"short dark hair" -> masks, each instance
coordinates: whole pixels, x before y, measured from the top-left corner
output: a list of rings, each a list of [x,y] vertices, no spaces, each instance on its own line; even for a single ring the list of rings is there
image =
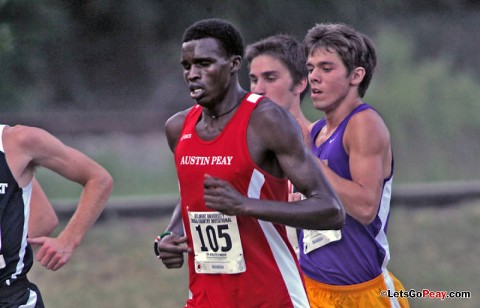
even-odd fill
[[[375,47],[371,39],[367,36],[344,24],[318,24],[308,31],[304,41],[307,54],[311,55],[319,48],[325,48],[328,50],[333,50],[337,52],[345,65],[349,75],[355,67],[363,67],[366,73],[364,78],[360,84],[358,90],[360,98],[364,96],[367,90],[371,80],[377,63]]]
[[[247,46],[246,51],[246,58],[249,64],[251,63],[254,58],[263,55],[268,55],[278,59],[286,66],[290,73],[294,85],[298,84],[304,79],[308,78],[308,71],[306,67],[306,57],[304,45],[292,36],[285,34],[278,34],[266,38]],[[308,86],[301,94],[301,98],[302,100],[308,89]]]
[[[242,36],[236,27],[228,21],[216,18],[199,20],[187,28],[184,33],[182,39],[182,43],[203,38],[212,38],[217,39],[228,56],[234,56],[238,55],[243,57],[244,53],[244,45]]]

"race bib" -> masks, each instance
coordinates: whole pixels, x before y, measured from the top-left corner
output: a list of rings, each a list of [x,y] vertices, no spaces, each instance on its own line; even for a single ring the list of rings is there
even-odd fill
[[[308,253],[314,250],[333,242],[340,240],[342,236],[341,234],[341,230],[303,230],[303,243],[304,253]]]
[[[196,273],[209,274],[233,274],[245,272],[246,268],[236,216],[230,216],[217,212],[188,212],[192,237],[194,252],[194,261]]]

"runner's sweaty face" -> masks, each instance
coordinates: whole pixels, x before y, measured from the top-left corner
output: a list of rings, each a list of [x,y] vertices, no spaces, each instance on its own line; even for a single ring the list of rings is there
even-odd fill
[[[337,108],[347,97],[352,95],[353,90],[351,83],[353,74],[349,74],[347,69],[342,60],[337,52],[321,47],[316,50],[307,57],[307,67],[309,74],[308,78],[311,89],[311,97],[313,105],[316,109],[324,112],[331,111]]]
[[[226,94],[232,81],[232,62],[226,54],[219,42],[213,38],[204,38],[202,39],[194,40],[183,43],[181,54],[181,64],[183,68],[184,79],[189,87],[190,93],[190,97],[203,107],[211,108],[222,101]]]

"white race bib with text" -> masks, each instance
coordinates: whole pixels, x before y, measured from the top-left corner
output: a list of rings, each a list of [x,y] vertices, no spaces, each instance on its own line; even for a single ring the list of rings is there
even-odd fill
[[[303,230],[303,243],[304,253],[308,253],[314,250],[333,242],[340,240],[342,236],[341,234],[341,230]]]
[[[246,268],[236,216],[230,216],[217,212],[188,212],[194,250],[194,259],[195,269],[197,273],[208,274],[233,274],[245,272]]]

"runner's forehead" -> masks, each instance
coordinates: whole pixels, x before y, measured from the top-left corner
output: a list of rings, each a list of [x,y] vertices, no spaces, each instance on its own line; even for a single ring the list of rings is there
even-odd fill
[[[211,38],[201,38],[203,39],[194,40],[182,43],[181,54],[181,59],[183,60],[187,58],[195,59],[200,58],[198,59],[205,58],[213,58],[220,57],[227,58],[226,53],[220,44],[217,39]]]

